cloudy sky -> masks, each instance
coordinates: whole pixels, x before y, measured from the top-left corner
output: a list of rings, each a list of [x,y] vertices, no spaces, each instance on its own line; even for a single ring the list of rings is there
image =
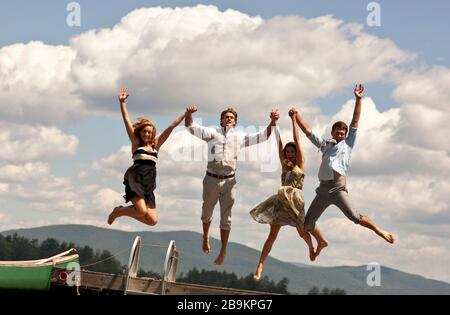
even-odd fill
[[[446,14],[450,9],[447,1],[378,1],[381,14],[381,26],[368,26],[368,1],[217,1],[77,1],[81,9],[80,27],[67,25],[67,2],[46,0],[38,3],[23,1],[2,3],[0,41],[0,140],[2,151],[0,162],[0,230],[56,224],[77,223],[107,227],[106,218],[112,207],[123,202],[122,174],[131,163],[130,147],[122,121],[116,95],[121,86],[128,85],[131,94],[128,104],[132,117],[147,116],[162,130],[189,104],[198,104],[195,120],[207,126],[217,125],[220,110],[231,105],[239,112],[239,125],[243,130],[254,131],[267,125],[271,108],[278,108],[282,113],[280,124],[284,141],[292,138],[287,110],[295,105],[319,133],[327,137],[334,119],[350,122],[354,103],[353,86],[357,81],[366,85],[359,131],[348,179],[350,196],[356,208],[396,235],[398,241],[392,247],[369,231],[353,224],[336,207],[330,207],[318,222],[330,244],[315,264],[320,266],[359,265],[374,262],[427,277],[450,282],[450,157],[449,126],[450,46],[445,39],[450,27]],[[197,158],[206,147],[181,127],[176,129],[160,153],[156,193],[160,221],[153,231],[188,230],[201,232],[201,191],[206,162]],[[233,211],[231,240],[260,250],[268,233],[268,226],[255,223],[248,214],[249,210],[276,191],[280,178],[275,141],[242,152],[238,168],[238,195]],[[292,228],[283,228],[272,252],[272,256],[286,261],[308,263],[307,247]],[[302,135],[306,155],[307,175],[304,189],[307,207],[314,196],[320,154]],[[119,218],[111,228],[126,230],[147,230],[146,226],[127,218]],[[219,237],[217,208],[211,231],[213,237]]]

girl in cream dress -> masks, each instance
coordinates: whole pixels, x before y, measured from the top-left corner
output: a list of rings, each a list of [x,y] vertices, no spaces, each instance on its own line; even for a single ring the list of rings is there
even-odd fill
[[[263,270],[263,264],[269,253],[281,227],[287,225],[295,227],[298,232],[300,237],[304,239],[309,249],[310,260],[314,261],[321,249],[328,244],[317,227],[313,233],[318,243],[317,250],[314,250],[310,234],[304,230],[304,222],[305,218],[303,186],[304,180],[304,154],[301,148],[299,138],[298,126],[295,121],[296,110],[293,108],[289,111],[289,115],[292,121],[294,142],[288,142],[284,148],[277,129],[279,153],[280,161],[282,165],[281,186],[276,194],[270,197],[258,205],[249,212],[252,218],[259,223],[266,224],[270,224],[270,232],[263,248],[258,266],[254,275],[254,280],[259,280]]]

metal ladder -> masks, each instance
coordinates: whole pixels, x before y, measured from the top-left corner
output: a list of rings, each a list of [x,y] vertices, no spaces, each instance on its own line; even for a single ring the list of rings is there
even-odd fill
[[[130,282],[130,278],[136,278],[139,267],[139,261],[142,241],[140,236],[137,236],[134,242],[130,253],[130,257],[128,267],[127,275],[125,281],[124,291],[124,295],[132,294],[133,295],[154,295],[153,293],[131,290],[129,288]],[[163,272],[163,276],[161,288],[161,295],[166,295],[166,286],[167,282],[176,282],[176,273],[178,262],[178,252],[176,249],[176,245],[174,240],[171,240],[168,247],[165,259]]]

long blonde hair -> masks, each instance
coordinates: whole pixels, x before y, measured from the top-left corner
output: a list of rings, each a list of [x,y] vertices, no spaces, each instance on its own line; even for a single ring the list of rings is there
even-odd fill
[[[143,146],[144,144],[141,138],[140,134],[141,130],[147,126],[151,127],[153,132],[151,141],[151,145],[154,146],[155,144],[156,130],[156,126],[150,120],[146,118],[140,117],[137,122],[133,124],[134,132],[133,132],[135,137],[139,140],[139,146]]]

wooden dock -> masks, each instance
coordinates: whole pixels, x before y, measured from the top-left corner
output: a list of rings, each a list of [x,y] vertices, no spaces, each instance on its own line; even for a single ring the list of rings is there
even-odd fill
[[[142,277],[138,277],[139,263],[141,247],[142,243],[141,238],[137,236],[132,246],[126,275],[118,275],[85,270],[80,266],[72,270],[58,269],[54,269],[50,280],[53,288],[70,287],[76,286],[78,291],[105,293],[131,295],[267,295],[271,293],[264,292],[245,290],[176,282],[176,274],[179,258],[179,254],[173,240],[169,243],[165,259],[162,279],[158,279]]]
[[[210,286],[193,284],[188,283],[170,282],[159,279],[140,277],[129,277],[127,293],[129,295],[270,295],[272,293],[255,291]],[[79,288],[82,291],[86,290],[100,293],[105,292],[112,292],[112,294],[124,294],[128,276],[81,270]],[[51,283],[52,287],[68,287],[67,282],[60,278],[60,274],[66,271],[61,269],[54,272],[51,279]]]

